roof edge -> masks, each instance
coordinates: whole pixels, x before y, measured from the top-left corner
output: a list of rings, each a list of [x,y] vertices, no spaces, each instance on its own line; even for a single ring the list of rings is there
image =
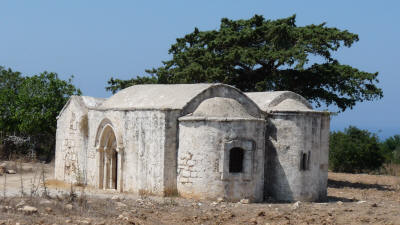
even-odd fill
[[[88,97],[98,100],[106,100],[103,98],[97,98],[89,96],[83,96],[75,95],[71,95],[63,107],[60,111],[56,119],[60,118],[61,116],[69,105],[71,104],[71,102],[75,100],[79,105],[87,111],[88,110],[91,108],[97,108],[98,106],[93,107],[89,106],[84,102],[83,98]]]
[[[228,122],[233,121],[264,121],[265,123],[265,119],[259,118],[251,118],[233,117],[214,117],[190,116],[184,116],[177,119],[180,121],[219,121],[224,122],[224,121]]]
[[[279,95],[278,94],[277,98],[273,99],[268,106],[268,107],[272,107],[276,106],[282,102],[287,99],[293,99],[299,101],[309,108],[309,109],[313,109],[311,104],[302,96],[294,92],[290,91],[286,91]]]
[[[62,115],[68,106],[70,105],[71,101],[77,97],[80,97],[76,95],[72,95],[72,97],[71,95],[65,104],[58,114],[59,115],[55,118],[58,120]]]
[[[308,110],[273,110],[269,110],[267,113],[271,115],[285,115],[302,114],[314,114],[327,115],[329,116],[335,114],[333,113],[328,111],[324,111]]]
[[[272,91],[270,92],[247,92],[245,93],[249,98],[255,102],[262,111],[267,112],[273,110],[272,108],[277,106],[284,101],[288,99],[291,99],[296,101],[302,104],[307,108],[310,110],[314,110],[311,104],[305,98],[298,94],[291,91]]]

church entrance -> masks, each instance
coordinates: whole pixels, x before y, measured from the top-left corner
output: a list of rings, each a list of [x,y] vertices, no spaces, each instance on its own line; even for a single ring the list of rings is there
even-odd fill
[[[100,138],[100,144],[98,148],[99,160],[99,189],[117,189],[118,181],[118,167],[120,159],[119,160],[119,155],[117,151],[117,147],[115,134],[111,126],[104,127],[104,129]]]

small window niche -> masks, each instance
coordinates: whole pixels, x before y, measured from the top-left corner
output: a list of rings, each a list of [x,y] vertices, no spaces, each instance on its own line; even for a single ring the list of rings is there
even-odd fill
[[[309,151],[307,152],[300,152],[300,170],[303,171],[309,170],[310,166],[310,156],[311,152]]]
[[[251,140],[232,140],[224,143],[223,148],[220,159],[219,167],[219,171],[221,174],[221,179],[223,180],[240,179],[250,181],[252,178],[253,168],[254,162],[255,142]]]
[[[233,147],[235,148],[230,149],[229,154],[229,172],[232,173],[242,173],[243,171],[243,167],[244,151],[243,149],[238,147]]]

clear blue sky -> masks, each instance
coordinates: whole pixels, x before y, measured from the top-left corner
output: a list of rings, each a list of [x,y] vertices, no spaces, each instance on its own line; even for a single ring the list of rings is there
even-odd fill
[[[400,46],[399,42],[400,32],[400,1],[369,1],[365,0],[307,1],[249,1],[220,0],[216,1],[107,1],[71,0],[67,1],[41,0],[32,1],[2,0],[0,4],[0,65],[20,72],[28,76],[45,71],[56,72],[65,80],[71,75],[75,75],[74,84],[82,90],[84,95],[99,97],[107,97],[112,94],[105,91],[106,82],[112,76],[123,79],[144,74],[145,69],[160,66],[162,60],[170,59],[167,51],[176,38],[193,31],[194,26],[202,30],[217,29],[222,16],[232,19],[246,19],[256,14],[260,14],[269,19],[276,19],[297,14],[297,25],[316,24],[327,22],[328,26],[338,27],[359,34],[360,40],[349,49],[342,49],[337,55],[341,62],[369,72],[379,72],[380,86],[384,92],[384,98],[378,101],[357,104],[354,108],[332,118],[331,130],[341,130],[351,125],[377,132],[383,138],[400,133],[400,78],[398,74]]]

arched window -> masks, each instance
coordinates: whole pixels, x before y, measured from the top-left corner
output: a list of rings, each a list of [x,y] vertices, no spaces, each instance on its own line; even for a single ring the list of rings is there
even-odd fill
[[[229,150],[229,172],[232,173],[241,173],[243,172],[243,168],[244,150],[241,148],[236,147]]]

